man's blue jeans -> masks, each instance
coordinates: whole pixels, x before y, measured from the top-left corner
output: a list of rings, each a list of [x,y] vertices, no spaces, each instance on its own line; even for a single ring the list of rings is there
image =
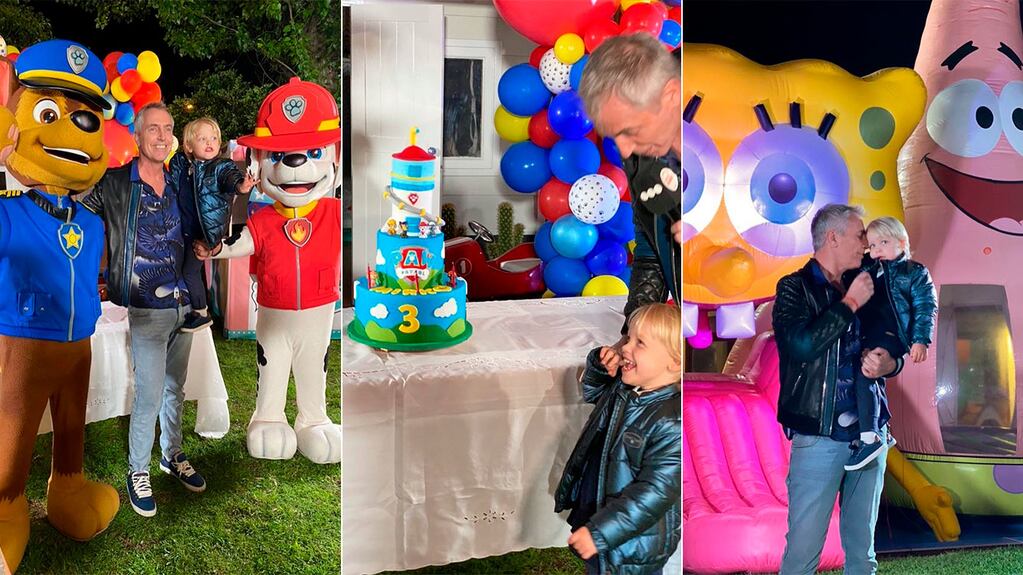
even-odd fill
[[[181,450],[181,419],[184,394],[183,390],[192,338],[191,334],[177,332],[190,308],[186,306],[168,309],[129,308],[129,325],[135,380],[135,392],[129,427],[129,465],[132,472],[149,471],[157,417],[161,428],[160,443],[163,456],[170,458]]]
[[[874,550],[874,532],[883,484],[886,453],[882,453],[877,459],[858,471],[846,472],[844,467],[851,455],[848,442],[839,442],[827,437],[795,434],[792,440],[790,467],[787,481],[789,500],[787,542],[780,571],[781,575],[814,574],[819,563],[836,497],[840,493],[840,532],[845,558],[845,573],[850,575],[873,574],[877,568]],[[882,431],[882,442],[887,440],[888,431],[886,427]]]

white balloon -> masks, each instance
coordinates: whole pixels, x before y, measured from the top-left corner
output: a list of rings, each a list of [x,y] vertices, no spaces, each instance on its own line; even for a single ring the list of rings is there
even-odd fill
[[[547,89],[554,94],[558,94],[567,91],[571,89],[570,78],[571,65],[562,63],[555,55],[553,49],[549,49],[540,60],[539,71],[543,82]]]
[[[590,174],[581,177],[572,185],[569,194],[569,205],[572,212],[580,221],[590,224],[601,224],[611,219],[617,211],[620,204],[620,198],[618,189],[613,181],[606,176],[599,174]]]

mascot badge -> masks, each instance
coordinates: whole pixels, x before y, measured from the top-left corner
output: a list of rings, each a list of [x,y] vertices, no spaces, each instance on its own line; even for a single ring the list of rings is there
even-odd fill
[[[17,570],[28,541],[30,518],[25,492],[36,434],[48,402],[53,420],[52,465],[47,494],[47,520],[59,531],[74,540],[89,540],[107,527],[119,508],[118,494],[111,486],[89,481],[83,475],[84,432],[91,363],[91,337],[101,310],[97,284],[104,241],[103,221],[74,202],[71,196],[92,186],[105,172],[108,156],[102,140],[102,110],[111,107],[102,97],[108,86],[101,60],[82,45],[62,40],[51,40],[26,48],[14,66],[19,86],[5,108],[0,108],[0,161],[26,191],[0,191],[0,306],[0,550],[10,569]]]

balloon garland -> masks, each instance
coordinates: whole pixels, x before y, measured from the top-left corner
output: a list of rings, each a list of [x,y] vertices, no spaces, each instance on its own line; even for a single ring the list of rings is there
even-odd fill
[[[162,101],[162,90],[157,82],[162,72],[160,60],[154,52],[146,50],[138,55],[116,51],[109,54],[102,60],[110,86],[110,90],[106,97],[114,109],[104,112],[104,142],[110,154],[108,167],[113,168],[127,164],[138,152],[133,136],[135,116],[140,109],[150,103]]]

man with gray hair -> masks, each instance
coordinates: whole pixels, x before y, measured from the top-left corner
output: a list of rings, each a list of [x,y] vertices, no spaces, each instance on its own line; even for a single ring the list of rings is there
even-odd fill
[[[579,92],[597,132],[614,140],[623,159],[623,167],[629,180],[636,232],[628,300],[624,312],[626,317],[644,304],[664,302],[670,294],[676,302],[681,300],[681,166],[681,52],[668,53],[661,42],[646,32],[614,37],[603,42],[591,55],[584,69]]]
[[[191,492],[205,491],[206,481],[192,467],[182,450],[181,418],[184,394],[183,390],[191,344],[191,334],[177,332],[191,308],[182,272],[185,251],[177,191],[171,174],[163,167],[172,147],[174,122],[163,102],[145,105],[136,116],[135,133],[140,155],[123,167],[108,171],[82,202],[83,207],[103,217],[107,227],[107,280],[109,300],[127,308],[135,379],[135,392],[129,427],[129,468],[127,490],[132,508],[141,515],[151,517],[157,512],[148,475],[157,419],[160,423],[161,470],[175,477]]]
[[[860,323],[855,313],[872,297],[875,288],[870,274],[859,270],[867,244],[863,208],[831,203],[815,213],[811,226],[814,255],[803,268],[778,280],[773,313],[773,324],[780,363],[780,388],[777,416],[792,444],[788,479],[789,499],[787,541],[780,572],[784,574],[813,574],[819,562],[837,494],[842,494],[840,529],[847,573],[875,573],[877,567],[872,540],[886,467],[883,455],[857,471],[846,471],[850,441],[860,436],[854,382],[857,369],[870,378],[891,377],[901,370],[902,358],[892,358],[884,348],[861,350]],[[887,422],[890,418],[882,382],[878,383],[880,399],[879,427],[882,441],[887,441]]]

